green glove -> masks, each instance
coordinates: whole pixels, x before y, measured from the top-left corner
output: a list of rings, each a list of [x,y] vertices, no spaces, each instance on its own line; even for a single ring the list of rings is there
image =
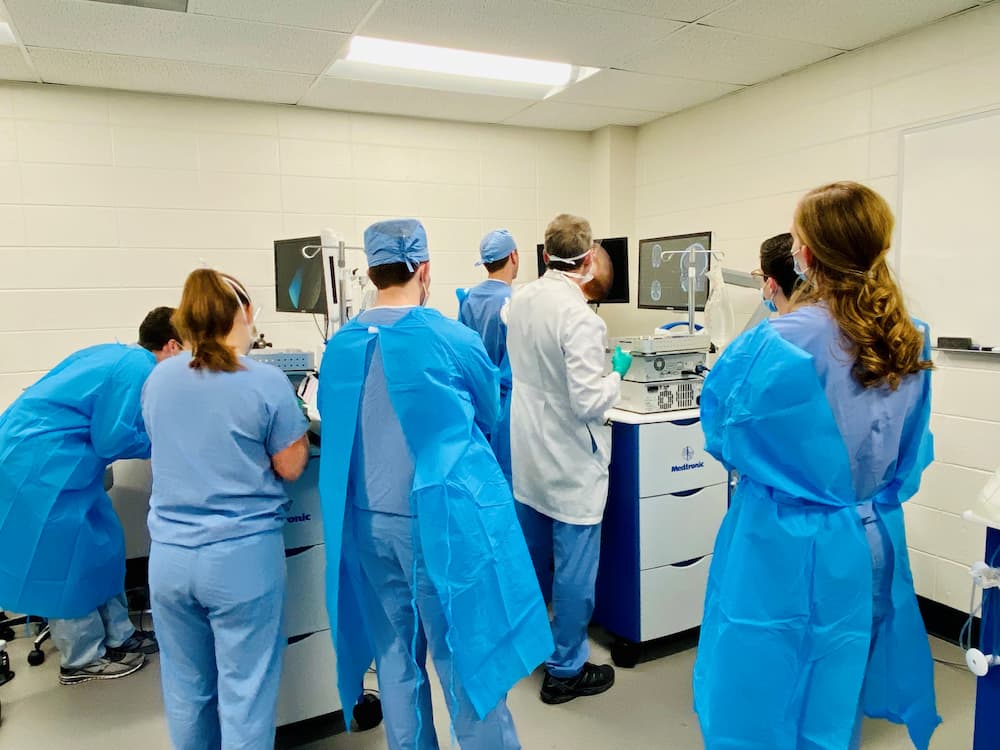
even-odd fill
[[[631,353],[623,351],[619,345],[615,350],[612,356],[612,367],[613,371],[619,374],[623,379],[630,368],[633,360]]]

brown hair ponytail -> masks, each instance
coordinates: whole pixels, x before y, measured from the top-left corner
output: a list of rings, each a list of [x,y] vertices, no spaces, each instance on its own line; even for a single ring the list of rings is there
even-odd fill
[[[792,299],[797,304],[824,303],[837,323],[855,361],[852,370],[855,380],[866,388],[884,385],[896,390],[904,376],[932,368],[932,362],[923,359],[924,341],[908,314],[901,294],[885,259],[890,243],[894,218],[885,200],[873,190],[855,182],[838,182],[819,187],[807,193],[796,208],[793,228],[801,244],[812,252],[809,281]]]
[[[249,296],[245,301],[219,272],[209,269],[197,269],[190,274],[185,283],[180,304],[173,316],[172,321],[186,345],[192,349],[191,368],[219,372],[234,372],[243,368],[234,352],[225,341],[232,329],[234,320],[242,305],[249,304]],[[238,288],[244,289],[237,281]]]

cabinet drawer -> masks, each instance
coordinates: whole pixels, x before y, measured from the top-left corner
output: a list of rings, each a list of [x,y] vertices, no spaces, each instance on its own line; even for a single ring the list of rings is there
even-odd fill
[[[296,548],[324,543],[319,488],[319,473],[320,459],[314,456],[308,462],[305,470],[299,479],[292,483],[286,484],[286,489],[290,502],[286,517],[286,523],[284,528],[285,548]]]
[[[285,620],[286,634],[290,637],[330,628],[325,604],[325,545],[319,544],[297,552],[291,556],[286,557],[287,577],[285,612]]]
[[[728,498],[727,485],[723,483],[679,495],[676,494],[640,499],[639,536],[640,541],[639,560],[641,570],[653,568],[699,558],[712,553],[717,532],[727,508]]]
[[[692,564],[682,567],[670,565],[640,572],[640,619],[641,639],[645,641],[678,633],[700,625],[702,617],[706,587],[712,555],[708,555]]]
[[[704,450],[704,439],[699,419],[640,425],[639,430],[639,497],[650,497],[709,486],[725,482],[727,474],[723,466]]]
[[[288,646],[284,655],[277,711],[277,724],[280,726],[331,713],[340,709],[340,702],[336,687],[336,661],[330,631],[326,629],[292,641]]]

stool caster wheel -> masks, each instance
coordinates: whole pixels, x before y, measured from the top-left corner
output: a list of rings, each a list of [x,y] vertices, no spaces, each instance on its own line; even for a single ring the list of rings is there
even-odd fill
[[[365,694],[355,706],[353,712],[353,723],[359,731],[367,731],[377,726],[381,723],[383,716],[381,702],[379,698],[370,694]]]
[[[45,653],[39,649],[34,649],[28,653],[27,659],[29,666],[38,666],[43,664],[45,660]]]
[[[640,645],[629,640],[619,639],[613,643],[610,650],[612,659],[616,666],[624,668],[634,668],[639,660],[641,652]]]

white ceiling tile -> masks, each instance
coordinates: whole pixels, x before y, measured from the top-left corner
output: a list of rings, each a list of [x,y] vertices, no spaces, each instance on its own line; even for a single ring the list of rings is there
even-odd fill
[[[505,120],[505,124],[522,126],[574,130],[591,131],[607,125],[624,125],[637,126],[661,117],[666,113],[634,109],[605,107],[554,101],[550,99],[536,104],[520,113]]]
[[[188,0],[188,12],[198,14],[263,22],[307,28],[346,32],[351,32],[375,4],[376,0],[283,0]]]
[[[293,28],[252,22],[76,0],[5,0],[25,45],[31,46],[247,67],[288,72],[320,74],[350,37],[334,32]]]
[[[742,87],[723,83],[649,75],[618,70],[604,70],[549,98],[554,101],[661,112],[673,112],[711,100],[736,90]]]
[[[532,100],[438,91],[413,87],[396,86],[323,77],[301,101],[302,105],[331,109],[388,114],[426,118],[460,120],[474,122],[500,122],[533,104]]]
[[[508,55],[602,67],[616,67],[634,51],[669,35],[682,26],[673,21],[545,0],[481,0],[459,4],[461,11],[453,0],[385,0],[359,32],[367,36]]]
[[[24,58],[20,48],[16,46],[0,46],[0,79],[5,80],[30,81],[37,81],[38,79],[36,75]]]
[[[796,40],[845,49],[852,49],[917,27],[972,6],[972,0],[838,0],[742,0],[706,18],[703,23],[717,27]]]
[[[733,0],[564,0],[570,4],[600,8],[653,17],[663,18],[686,22],[695,21],[729,4]]]
[[[294,104],[308,89],[315,77],[287,73],[185,63],[176,61],[35,48],[29,48],[30,55],[44,82],[129,90]]]
[[[658,44],[632,56],[622,67],[632,71],[749,85],[766,80],[837,54],[839,50],[797,41],[771,39],[697,25],[690,25]]]

